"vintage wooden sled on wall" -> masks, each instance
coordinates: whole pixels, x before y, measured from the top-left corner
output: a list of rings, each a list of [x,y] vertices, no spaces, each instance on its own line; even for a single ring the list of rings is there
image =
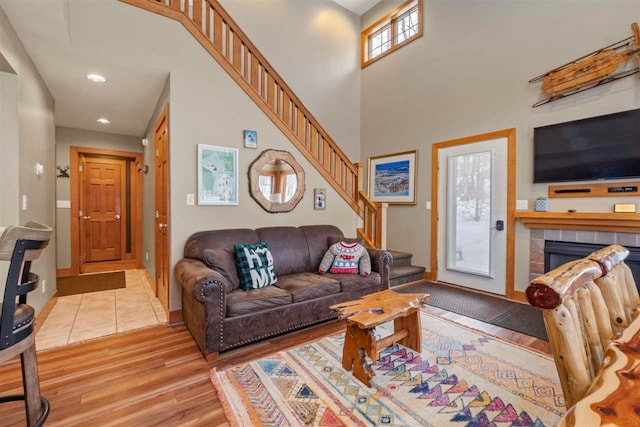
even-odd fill
[[[532,107],[537,107],[544,104],[638,73],[640,69],[640,30],[637,23],[632,23],[631,27],[633,35],[625,39],[587,54],[568,63],[547,72],[530,80],[529,83],[534,83],[542,81],[542,91],[547,97],[536,103]],[[630,70],[616,71],[622,64],[635,57],[639,66]]]

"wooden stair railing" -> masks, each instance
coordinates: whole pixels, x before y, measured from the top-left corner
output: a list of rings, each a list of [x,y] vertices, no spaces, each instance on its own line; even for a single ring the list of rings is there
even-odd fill
[[[216,0],[119,0],[126,3],[180,22],[223,68],[321,174],[364,221],[364,227],[357,232],[370,244],[380,248],[384,241],[381,222],[381,207],[371,201],[360,191],[362,171],[356,164],[352,163],[344,153],[235,22]]]
[[[303,154],[354,210],[358,211],[357,199],[359,186],[357,168],[348,158],[239,27],[216,0],[194,0],[192,5],[190,0],[121,0],[121,1],[181,22],[185,27],[258,105],[285,135]]]
[[[387,235],[386,230],[386,211],[388,207],[388,203],[378,203],[371,201],[367,195],[362,189],[362,180],[359,180],[360,187],[358,193],[358,214],[363,221],[363,227],[358,227],[356,232],[358,237],[362,238],[367,246],[382,249],[386,249],[386,239]],[[361,163],[355,163],[360,177],[364,176],[363,166]]]
[[[367,246],[384,249],[386,249],[386,215],[387,203],[373,203],[363,191],[359,191],[359,196],[360,216],[363,220],[365,226],[357,229],[357,235],[364,240]]]

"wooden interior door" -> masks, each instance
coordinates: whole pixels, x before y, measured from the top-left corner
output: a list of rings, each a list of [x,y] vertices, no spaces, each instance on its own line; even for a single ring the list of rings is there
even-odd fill
[[[169,265],[168,210],[169,190],[168,147],[169,149],[168,128],[168,122],[167,107],[156,124],[154,139],[154,147],[155,151],[154,164],[155,198],[154,196],[156,225],[155,230],[155,259],[156,281],[156,295],[167,310],[169,309],[169,290],[170,282]]]
[[[83,264],[92,262],[116,260],[120,260],[122,256],[122,215],[125,199],[125,161],[120,159],[98,158],[83,156],[82,163],[82,179],[81,198],[82,214],[81,218],[83,242]]]

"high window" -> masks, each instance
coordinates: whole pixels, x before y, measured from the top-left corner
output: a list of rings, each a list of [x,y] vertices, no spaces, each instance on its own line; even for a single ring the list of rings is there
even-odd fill
[[[363,68],[403,46],[418,38],[423,35],[422,24],[422,6],[423,0],[410,0],[363,31],[361,37],[362,43],[361,52]]]

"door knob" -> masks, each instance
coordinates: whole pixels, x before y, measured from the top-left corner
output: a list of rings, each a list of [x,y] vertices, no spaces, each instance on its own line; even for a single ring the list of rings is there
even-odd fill
[[[159,229],[162,229],[167,227],[167,224],[165,224],[159,223],[158,225]]]
[[[113,217],[117,220],[120,220],[121,216],[118,214],[117,214]]]
[[[90,220],[91,218],[91,216],[83,216],[82,219],[85,220]]]

